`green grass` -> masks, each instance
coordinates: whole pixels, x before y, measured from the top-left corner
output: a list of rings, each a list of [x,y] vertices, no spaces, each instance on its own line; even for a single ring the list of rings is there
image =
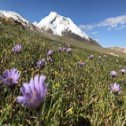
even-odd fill
[[[18,84],[13,92],[6,87],[0,81],[0,125],[21,126],[36,126],[39,120],[39,116],[37,112],[33,110],[27,108],[19,104],[15,101],[16,97],[20,95],[20,88],[24,82],[29,82],[30,78],[38,74],[44,74],[47,78],[46,82],[48,83],[48,93],[45,100],[44,104],[42,106],[41,116],[42,126],[83,126],[89,122],[93,126],[122,126],[126,125],[126,75],[122,76],[122,74],[118,71],[122,68],[125,67],[124,58],[118,58],[118,64],[116,61],[117,57],[109,56],[105,59],[103,56],[105,52],[104,49],[98,47],[94,48],[94,46],[89,46],[83,43],[76,43],[72,40],[67,42],[71,44],[72,50],[72,56],[64,52],[60,54],[57,50],[59,46],[64,46],[64,41],[51,40],[36,33],[25,30],[19,25],[9,24],[0,24],[0,74],[1,76],[5,69],[10,69],[14,67],[18,69],[21,73],[21,77]],[[46,54],[49,49],[53,49],[55,51],[54,58],[54,64],[47,63],[44,70],[37,69],[36,64],[37,61],[42,58],[46,58]],[[114,96],[114,95],[110,93],[110,84],[115,82],[119,83],[122,89],[122,93],[118,96]],[[12,49],[15,44],[22,44],[23,50],[21,53],[16,55],[12,53]],[[115,70],[119,72],[119,74],[114,80],[109,75],[110,70]],[[86,61],[86,65],[83,67],[79,67],[76,63],[80,60]],[[92,61],[88,60],[88,56],[91,54],[94,54],[94,58]],[[101,63],[99,65],[98,56],[101,55],[102,57]]]

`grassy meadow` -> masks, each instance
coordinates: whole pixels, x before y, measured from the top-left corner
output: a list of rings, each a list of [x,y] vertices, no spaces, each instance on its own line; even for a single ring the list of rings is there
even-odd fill
[[[105,56],[106,50],[102,51],[102,47],[98,52],[94,46],[89,48],[83,44],[77,46],[71,42],[67,41],[69,43],[72,50],[72,53],[63,52],[59,53],[58,50],[59,47],[63,47],[66,43],[61,40],[52,40],[48,38],[42,36],[36,33],[24,29],[19,25],[11,24],[3,22],[0,26],[0,74],[1,76],[6,69],[14,68],[18,69],[21,75],[18,83],[12,91],[7,87],[0,80],[0,126],[35,126],[39,125],[44,126],[126,126],[126,74],[123,75],[120,70],[126,66],[124,57],[115,57],[109,55]],[[46,76],[46,82],[48,85],[48,91],[44,101],[41,109],[37,110],[32,109],[24,106],[16,102],[16,97],[21,95],[20,88],[22,84],[29,81],[33,77],[38,74],[40,75],[42,74]],[[52,64],[46,60],[46,63],[44,69],[37,68],[36,64],[39,60],[43,58],[47,59],[47,53],[50,49],[54,50],[53,60]],[[116,83],[120,84],[121,89],[121,93],[118,95],[113,94],[110,90],[110,85],[116,82]],[[12,53],[12,48],[17,44],[22,44],[22,51],[17,54]],[[113,69],[118,72],[118,76],[114,78],[110,77],[110,73]],[[83,67],[77,64],[78,61],[83,61],[86,63]],[[93,61],[87,57],[93,54],[94,56]],[[101,57],[99,60],[99,55]]]

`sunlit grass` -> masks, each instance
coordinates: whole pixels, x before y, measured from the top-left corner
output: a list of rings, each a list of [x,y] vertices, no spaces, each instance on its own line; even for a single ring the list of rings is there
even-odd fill
[[[51,40],[40,36],[35,33],[24,30],[19,26],[7,25],[0,25],[1,32],[0,41],[0,76],[5,69],[10,69],[14,67],[20,71],[21,75],[19,82],[12,93],[1,81],[0,84],[0,125],[24,126],[28,125],[33,126],[37,125],[41,118],[41,124],[47,126],[82,126],[86,125],[101,126],[101,125],[108,126],[112,126],[116,125],[118,126],[125,125],[126,115],[126,74],[122,75],[120,71],[126,65],[123,58],[118,58],[119,62],[116,62],[117,57],[108,56],[106,59],[103,54],[89,49],[77,48],[71,42],[72,54],[69,54],[65,52],[59,53],[58,48],[64,46],[64,43]],[[48,92],[45,100],[42,106],[42,110],[40,111],[41,117],[39,117],[38,113],[31,109],[25,107],[16,102],[16,97],[21,95],[20,88],[24,82],[29,82],[30,78],[35,76],[37,74],[44,74],[47,78],[46,82],[48,83]],[[47,62],[44,69],[39,69],[36,64],[39,60],[43,58],[47,59],[47,52],[51,49],[55,51],[53,56],[54,62],[52,63]],[[121,87],[122,93],[116,96],[110,92],[110,85],[116,82],[119,83]],[[22,51],[17,54],[13,54],[12,49],[16,44],[22,44]],[[114,78],[110,77],[110,71],[114,70],[118,72],[118,76]],[[82,61],[86,63],[84,66],[80,66],[76,63],[79,61]],[[93,54],[94,56],[93,60],[88,59],[88,56]],[[102,56],[99,61],[98,56]]]

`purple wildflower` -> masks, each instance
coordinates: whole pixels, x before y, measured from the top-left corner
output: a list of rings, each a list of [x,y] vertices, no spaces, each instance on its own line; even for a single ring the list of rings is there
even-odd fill
[[[115,93],[113,94],[117,95],[121,93],[121,88],[119,84],[115,83],[110,86],[111,93]]]
[[[6,70],[5,71],[1,77],[0,78],[1,80],[6,86],[11,87],[12,87],[17,84],[20,76],[20,74],[17,69],[13,68],[14,69]]]
[[[67,51],[67,48],[65,47],[63,47],[63,52]]]
[[[93,60],[94,56],[95,55],[90,55],[88,58],[88,59]]]
[[[81,66],[82,66],[86,64],[86,63],[81,60],[80,61],[76,63]]]
[[[54,53],[54,51],[53,50],[49,50],[47,54],[48,56],[52,56]]]
[[[40,60],[37,62],[37,67],[40,68],[44,68],[46,62],[44,58]]]
[[[71,53],[72,51],[72,49],[71,48],[67,48],[66,51],[67,53]]]
[[[117,72],[115,71],[111,71],[110,74],[110,76],[114,77],[113,78],[117,76]]]
[[[41,104],[44,100],[45,97],[47,93],[47,85],[45,85],[45,81],[46,77],[43,75],[40,76],[36,75],[33,80],[32,78],[29,83],[24,83],[22,87],[21,86],[20,90],[23,96],[18,96],[17,98],[17,102],[18,102],[26,106],[27,107],[34,108],[32,109],[37,109]]]
[[[16,46],[15,44],[15,48],[14,46],[12,50],[14,53],[17,53],[21,52],[22,49],[22,45],[18,44]]]
[[[59,47],[58,50],[58,52],[61,52],[59,53],[63,52],[63,48],[61,47]]]
[[[120,70],[122,74],[125,74],[126,73],[126,69],[122,69]]]

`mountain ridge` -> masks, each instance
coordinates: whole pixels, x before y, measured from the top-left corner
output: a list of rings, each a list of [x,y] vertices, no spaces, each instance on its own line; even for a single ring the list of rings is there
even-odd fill
[[[91,38],[76,25],[74,23],[70,18],[62,16],[55,12],[50,12],[50,14],[44,18],[38,23],[36,22],[32,23],[24,18],[19,14],[15,12],[11,11],[0,10],[0,18],[7,20],[6,19],[12,20],[12,19],[17,22],[23,25],[25,29],[26,28],[30,28],[28,29],[33,30],[41,33],[42,34],[43,32],[47,32],[52,34],[55,35],[73,38],[73,39],[78,40],[84,42],[88,44],[92,44],[95,45],[100,46],[95,40]]]
[[[82,32],[80,28],[78,28],[70,18],[59,15],[57,12],[50,12],[50,14],[44,18],[38,23],[37,22],[36,26],[41,29],[45,27],[48,28],[50,28],[53,32],[55,34],[61,36],[63,35],[63,32],[70,31],[73,33],[75,33],[75,34],[80,36],[81,37],[86,39],[89,40],[88,34],[87,36],[86,33]]]
[[[111,50],[114,50],[119,52],[124,53],[126,54],[126,48],[120,47],[114,46],[116,47],[110,47]]]

